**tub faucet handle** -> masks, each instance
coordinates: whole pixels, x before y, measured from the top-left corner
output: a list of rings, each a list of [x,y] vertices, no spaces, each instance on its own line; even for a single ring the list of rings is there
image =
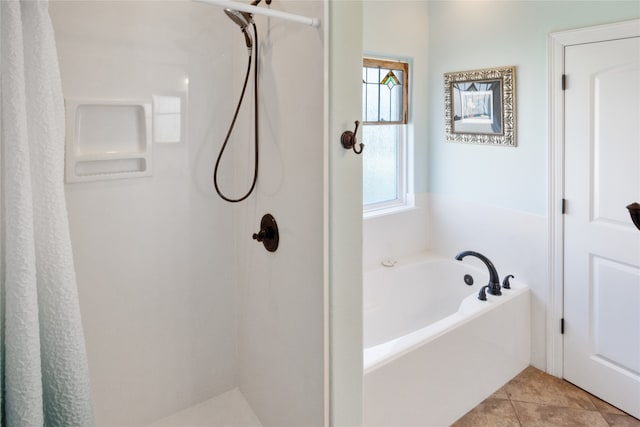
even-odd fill
[[[502,284],[502,288],[505,289],[511,289],[510,280],[510,278],[514,278],[514,276],[512,275],[507,275],[503,280]]]

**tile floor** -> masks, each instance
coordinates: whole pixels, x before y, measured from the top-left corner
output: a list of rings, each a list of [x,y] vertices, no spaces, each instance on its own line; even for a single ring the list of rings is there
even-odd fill
[[[561,379],[549,375],[535,368],[530,366],[496,392],[454,423],[452,427],[601,427],[640,427],[640,420],[634,418],[579,388]]]

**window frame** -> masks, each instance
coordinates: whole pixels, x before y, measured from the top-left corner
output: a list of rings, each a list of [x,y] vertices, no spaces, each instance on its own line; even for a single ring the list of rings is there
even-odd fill
[[[396,192],[397,196],[395,199],[367,204],[363,204],[363,213],[365,217],[368,217],[391,212],[408,207],[410,207],[407,193],[408,183],[407,154],[408,140],[407,142],[408,131],[406,125],[400,124],[396,124],[398,128],[397,164]]]
[[[409,179],[408,175],[409,129],[408,130],[409,120],[409,62],[405,60],[396,60],[375,58],[365,56],[363,59],[363,69],[367,67],[372,68],[379,68],[402,71],[404,76],[402,87],[402,105],[401,120],[397,121],[363,121],[363,126],[394,125],[398,127],[397,163],[397,179],[396,198],[391,200],[381,202],[366,204],[363,203],[363,216],[366,218],[404,210],[413,207],[413,198],[408,196],[408,191]]]
[[[374,58],[365,56],[363,59],[363,68],[379,68],[402,71],[404,77],[402,87],[403,98],[401,120],[399,121],[363,121],[363,125],[373,125],[408,124],[408,105],[409,83],[409,63],[404,61]]]

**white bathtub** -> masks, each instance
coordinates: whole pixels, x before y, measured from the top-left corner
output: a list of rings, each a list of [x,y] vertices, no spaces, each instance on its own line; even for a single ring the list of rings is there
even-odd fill
[[[487,295],[487,301],[477,300],[478,289],[488,283],[488,272],[477,259],[467,257],[462,262],[428,253],[398,261],[394,267],[381,267],[364,273],[364,426],[448,426],[530,364],[530,299],[528,286],[516,280],[511,280],[512,290],[502,290],[503,296]],[[471,274],[475,283],[469,287],[463,280],[465,274]],[[501,278],[511,272],[497,266]]]

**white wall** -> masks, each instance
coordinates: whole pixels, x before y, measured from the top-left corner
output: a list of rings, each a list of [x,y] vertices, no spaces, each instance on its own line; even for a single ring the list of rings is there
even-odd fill
[[[325,425],[339,427],[361,426],[363,416],[363,376],[362,337],[363,333],[362,298],[362,223],[361,219],[362,183],[362,158],[349,150],[345,150],[339,142],[344,130],[351,130],[354,122],[361,114],[361,102],[362,2],[352,1],[327,1],[329,25],[326,68],[327,72],[326,114],[328,121],[327,142],[327,168],[326,219],[328,226],[325,236],[329,276],[327,289],[329,336],[327,383],[329,387],[329,401],[330,417]]]
[[[430,236],[429,225],[429,199],[426,193],[415,194],[415,207],[395,213],[368,217],[363,220],[363,260],[362,265],[364,271],[380,266],[381,262],[397,260],[429,249]]]
[[[237,385],[237,360],[235,272],[236,240],[231,209],[213,194],[210,174],[220,135],[231,116],[231,88],[220,83],[232,80],[229,31],[221,25],[227,18],[217,9],[189,2],[51,2],[50,7],[57,40],[65,98],[149,98],[152,94],[188,96],[188,140],[179,144],[155,144],[153,177],[66,185],[67,199],[96,416],[99,425],[141,425],[204,400]]]
[[[255,193],[245,203],[234,207],[236,226],[238,285],[241,293],[239,319],[239,386],[264,426],[321,426],[324,418],[324,347],[323,343],[324,325],[324,224],[324,102],[323,29],[255,16],[260,36],[260,173]],[[253,167],[253,152],[246,137],[238,136],[244,144],[239,144],[234,165],[236,194],[247,188]],[[253,233],[258,231],[261,217],[270,212],[277,221],[280,233],[280,245],[275,253],[267,252],[262,245],[250,239]],[[271,8],[296,14],[323,19],[324,6],[322,1],[273,2]],[[236,63],[237,78],[241,78],[246,66],[246,55],[243,51]],[[241,133],[252,133],[245,115]],[[243,46],[239,31],[235,31],[235,46]]]

